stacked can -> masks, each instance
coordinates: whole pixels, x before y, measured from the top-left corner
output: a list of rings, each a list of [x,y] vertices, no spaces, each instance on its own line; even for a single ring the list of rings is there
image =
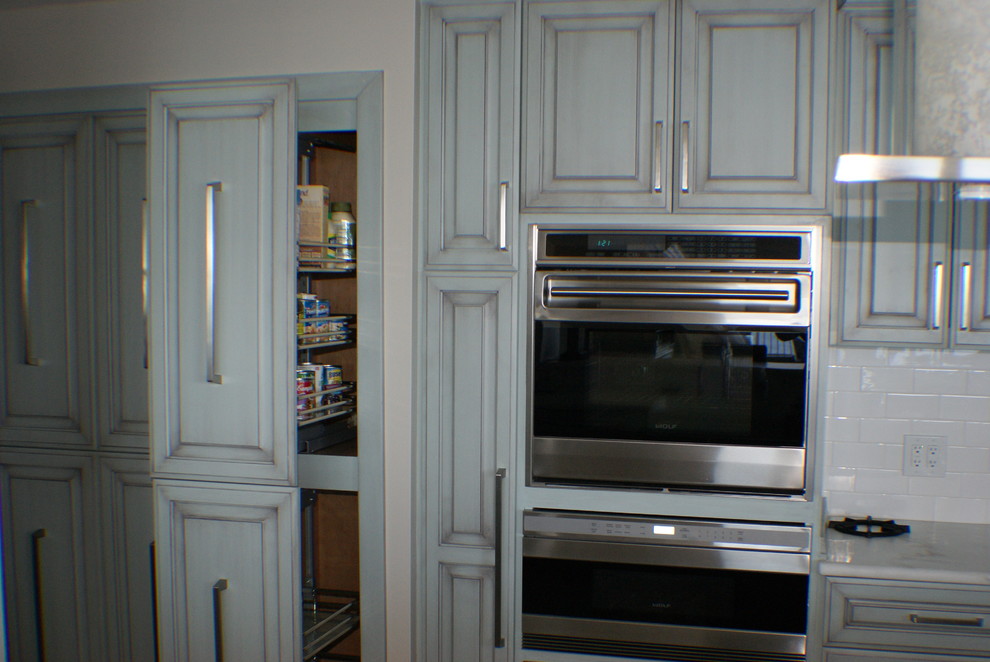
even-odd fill
[[[304,420],[311,418],[315,415],[311,410],[318,406],[318,398],[314,394],[322,389],[324,366],[308,363],[297,365],[296,376],[297,400],[297,420]]]
[[[355,233],[356,221],[351,212],[351,204],[347,202],[331,202],[329,220],[333,235],[333,239],[328,240],[333,244],[333,257],[343,260],[353,261],[355,257],[356,231]]]
[[[338,365],[322,365],[322,370],[321,391],[330,389],[342,385],[342,367]],[[339,402],[342,398],[340,393],[333,393],[329,394],[324,394],[321,398],[321,405],[327,405]]]

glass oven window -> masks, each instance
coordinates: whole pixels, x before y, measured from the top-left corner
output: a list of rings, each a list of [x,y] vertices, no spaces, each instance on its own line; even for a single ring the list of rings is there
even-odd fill
[[[523,613],[589,619],[619,620],[660,624],[800,634],[807,633],[808,576],[795,574],[733,570],[653,566],[527,557],[524,561],[523,580]]]
[[[532,400],[533,436],[540,437],[639,440],[787,447],[802,447],[804,435],[807,371],[806,360],[808,333],[804,328],[754,328],[731,326],[700,326],[539,321],[535,323]]]

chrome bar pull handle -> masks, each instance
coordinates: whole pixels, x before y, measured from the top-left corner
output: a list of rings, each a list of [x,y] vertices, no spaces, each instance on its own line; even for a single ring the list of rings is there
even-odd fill
[[[970,323],[972,311],[972,294],[971,265],[968,261],[961,264],[960,271],[961,293],[959,331],[968,331]]]
[[[663,148],[663,121],[656,121],[654,129],[654,174],[653,189],[655,193],[663,193],[663,188],[664,165],[663,158],[664,153]]]
[[[223,638],[222,615],[222,594],[228,587],[227,579],[220,578],[212,587],[213,599],[214,632],[215,646],[215,662],[223,662]]]
[[[932,309],[930,314],[931,320],[930,326],[931,330],[938,330],[942,327],[944,310],[943,309],[943,296],[944,266],[942,262],[935,262],[933,266],[932,277],[932,292],[931,303]]]
[[[494,546],[495,552],[494,585],[495,604],[494,615],[494,648],[501,648],[505,647],[505,637],[502,628],[502,610],[503,602],[502,595],[503,573],[502,529],[503,525],[504,495],[503,483],[506,476],[506,468],[499,468],[495,473],[495,523]]]
[[[507,203],[509,182],[501,182],[499,185],[499,242],[498,247],[500,251],[508,251],[507,238]]]
[[[207,381],[211,383],[223,384],[223,377],[216,372],[216,338],[215,334],[216,274],[216,193],[222,190],[222,182],[206,183],[205,236],[206,256],[205,260],[206,330],[205,335],[207,370]]]
[[[981,628],[984,624],[984,619],[979,617],[967,618],[927,617],[916,614],[909,614],[910,621],[915,624],[928,625],[942,625],[966,627],[974,627]]]
[[[26,365],[37,366],[42,365],[42,361],[34,354],[33,338],[31,320],[30,289],[31,271],[30,259],[29,208],[36,207],[38,203],[33,199],[20,200],[20,278],[21,318],[23,329],[24,361]]]
[[[141,205],[141,287],[144,348],[143,365],[146,371],[149,367],[148,319],[148,279],[149,257],[148,218],[148,203],[147,198],[142,198]]]
[[[690,158],[690,144],[689,140],[690,128],[690,121],[683,121],[681,129],[681,175],[680,180],[682,192],[686,193],[690,192],[689,180]]]
[[[43,572],[41,554],[41,542],[47,535],[47,530],[43,528],[35,530],[32,534],[32,563],[34,599],[36,625],[36,645],[39,662],[46,662],[44,613],[43,590]]]
[[[154,661],[158,662],[160,658],[159,649],[158,617],[157,600],[157,574],[156,551],[155,541],[151,541],[149,545],[150,569],[150,591],[152,619],[152,630],[154,657]]]

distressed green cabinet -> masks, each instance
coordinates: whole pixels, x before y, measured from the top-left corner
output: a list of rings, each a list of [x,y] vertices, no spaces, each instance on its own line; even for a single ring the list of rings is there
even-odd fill
[[[425,449],[425,581],[430,588],[426,600],[426,659],[442,662],[490,662],[507,659],[506,628],[510,621],[506,598],[505,563],[506,537],[504,533],[509,496],[504,488],[514,432],[513,372],[506,358],[514,355],[513,278],[478,275],[428,276],[426,288]]]
[[[149,179],[151,309],[155,322],[150,331],[153,364],[151,396],[155,404],[151,443],[152,472],[157,476],[292,484],[295,474],[295,432],[291,407],[290,354],[272,348],[291,348],[294,343],[287,320],[293,319],[290,277],[294,242],[292,158],[295,142],[294,86],[288,82],[159,88],[150,94]]]
[[[523,210],[648,211],[735,209],[740,210],[820,210],[826,208],[826,160],[829,32],[829,3],[819,0],[750,0],[728,3],[711,0],[656,1],[626,0],[619,2],[537,2],[527,3],[522,200]]]
[[[479,5],[442,5],[425,8],[423,27],[426,88],[424,122],[426,127],[424,177],[425,182],[424,215],[430,219],[425,228],[426,260],[430,266],[514,268],[525,245],[514,209],[518,209],[515,156],[518,137],[517,106],[517,27],[515,3],[502,2]]]

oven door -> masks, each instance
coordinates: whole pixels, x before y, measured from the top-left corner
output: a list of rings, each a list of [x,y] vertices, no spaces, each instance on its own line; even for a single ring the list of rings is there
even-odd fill
[[[530,468],[531,482],[721,490],[738,492],[798,494],[804,492],[807,419],[810,275],[614,274],[537,273],[533,327],[530,396]]]
[[[805,554],[537,538],[524,539],[522,627],[524,648],[652,659],[717,662],[797,662],[805,659],[810,556]]]

